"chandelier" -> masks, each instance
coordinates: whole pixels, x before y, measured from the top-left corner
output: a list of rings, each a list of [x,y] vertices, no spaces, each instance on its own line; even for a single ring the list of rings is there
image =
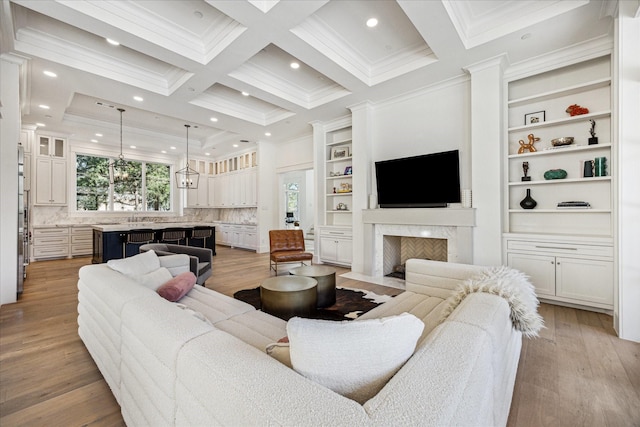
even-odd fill
[[[186,140],[187,144],[186,153],[186,166],[175,173],[176,184],[179,189],[197,189],[199,181],[199,173],[195,170],[189,166],[189,142],[188,137],[190,125],[185,124],[186,132]]]
[[[109,166],[109,180],[110,184],[111,184],[128,179],[127,163],[124,159],[122,148],[123,147],[122,128],[122,114],[125,110],[121,108],[117,108],[120,113],[120,153],[118,159],[110,161]]]

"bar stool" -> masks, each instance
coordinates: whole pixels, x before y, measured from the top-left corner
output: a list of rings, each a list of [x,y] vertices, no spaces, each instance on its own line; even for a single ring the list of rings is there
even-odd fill
[[[212,235],[212,227],[199,226],[201,227],[194,227],[191,232],[191,235],[189,239],[189,245],[192,240],[203,240],[203,248],[207,248],[207,238],[210,238]]]
[[[186,239],[186,230],[178,228],[169,228],[162,230],[160,241],[162,243],[169,243],[180,244],[180,242]]]
[[[123,237],[123,258],[126,258],[126,250],[127,244],[136,244],[138,245],[150,243],[154,241],[155,234],[154,230],[150,229],[138,229],[136,230],[131,230],[125,233]]]

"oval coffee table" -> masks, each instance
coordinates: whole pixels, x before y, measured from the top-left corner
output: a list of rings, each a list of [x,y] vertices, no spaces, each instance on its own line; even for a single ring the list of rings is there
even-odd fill
[[[317,307],[321,308],[330,306],[336,304],[336,269],[322,265],[312,265],[310,266],[303,266],[291,269],[290,274],[300,277],[311,277],[317,281]]]
[[[260,294],[262,310],[268,313],[286,320],[295,316],[309,317],[316,307],[317,295],[317,282],[314,278],[294,276],[278,276],[269,278],[263,281],[260,286]]]

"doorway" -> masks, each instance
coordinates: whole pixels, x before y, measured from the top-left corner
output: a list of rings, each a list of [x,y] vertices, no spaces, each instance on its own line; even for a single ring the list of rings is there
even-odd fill
[[[308,170],[290,171],[279,174],[279,193],[278,197],[279,203],[279,225],[283,228],[298,228],[302,229],[305,235],[305,240],[309,237],[313,238],[313,233],[315,224],[314,211],[314,200],[313,169]]]

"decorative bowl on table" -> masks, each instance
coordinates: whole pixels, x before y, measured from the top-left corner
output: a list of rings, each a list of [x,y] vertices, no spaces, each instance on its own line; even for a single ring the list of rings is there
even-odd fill
[[[551,142],[553,146],[563,146],[573,144],[574,140],[574,137],[562,137],[560,138],[552,139]]]

